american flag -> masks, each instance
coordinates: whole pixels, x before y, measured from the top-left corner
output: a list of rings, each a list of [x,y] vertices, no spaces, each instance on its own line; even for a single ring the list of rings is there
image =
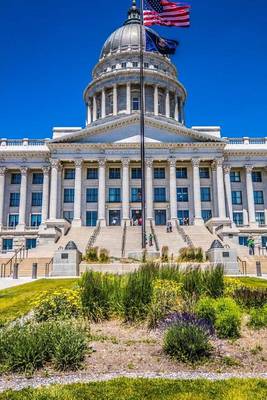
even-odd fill
[[[167,0],[144,0],[144,26],[160,25],[165,26],[190,27],[190,6],[185,4],[171,2]]]

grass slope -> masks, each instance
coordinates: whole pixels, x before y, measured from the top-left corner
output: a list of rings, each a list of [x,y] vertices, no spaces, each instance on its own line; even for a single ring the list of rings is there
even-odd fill
[[[267,290],[267,280],[256,278],[246,277],[242,277],[240,278],[236,278],[238,279],[244,284],[247,286],[257,288],[266,288]]]
[[[84,384],[64,385],[66,386],[58,385],[46,388],[36,389],[26,389],[19,392],[12,392],[10,391],[0,394],[0,400],[78,400],[164,400],[266,400],[267,396],[267,381],[261,380],[249,379],[239,380],[235,379],[231,380],[211,382],[206,380],[199,380],[189,381],[157,379],[152,380],[144,379],[132,379],[120,378],[113,381]]]
[[[66,288],[71,288],[77,284],[77,279],[43,279],[34,282],[14,287],[0,291],[0,325],[13,320],[26,314],[32,309],[32,303],[37,295],[44,291],[51,290]]]

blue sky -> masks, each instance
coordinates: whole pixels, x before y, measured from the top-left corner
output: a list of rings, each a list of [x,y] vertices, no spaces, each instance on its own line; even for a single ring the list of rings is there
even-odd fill
[[[102,46],[107,36],[125,20],[127,10],[130,5],[131,0],[104,0],[97,2],[81,0],[0,0],[0,137],[50,137],[52,126],[83,126],[85,119],[85,109],[82,98],[83,90],[91,78],[91,70],[97,61]],[[198,125],[220,125],[224,136],[267,136],[266,122],[267,118],[267,0],[220,0],[190,0],[192,7],[192,27],[186,30],[174,28],[155,28],[169,38],[180,39],[181,45],[173,60],[178,68],[180,80],[188,90],[188,98],[186,110],[186,122],[187,126]]]

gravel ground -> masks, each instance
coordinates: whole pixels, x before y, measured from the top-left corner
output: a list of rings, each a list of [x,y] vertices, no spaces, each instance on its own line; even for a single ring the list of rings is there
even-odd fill
[[[168,373],[163,374],[157,373],[132,373],[122,372],[99,375],[95,375],[81,372],[67,375],[57,375],[49,377],[36,377],[31,379],[20,377],[14,377],[9,380],[4,378],[0,379],[0,392],[2,392],[11,389],[16,391],[31,387],[31,388],[35,388],[47,386],[55,384],[62,384],[85,383],[110,380],[121,377],[132,378],[151,378],[158,379],[162,378],[167,379],[179,379],[183,380],[202,379],[206,379],[211,381],[231,379],[232,378],[248,378],[267,379],[267,373],[225,373],[208,373],[190,372]]]

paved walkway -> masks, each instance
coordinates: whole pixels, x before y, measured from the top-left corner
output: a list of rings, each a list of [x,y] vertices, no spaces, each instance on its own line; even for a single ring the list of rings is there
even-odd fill
[[[21,278],[17,279],[9,278],[0,278],[0,290],[6,289],[12,287],[18,286],[23,284],[28,283],[34,281],[30,278]]]
[[[242,379],[248,378],[267,379],[267,373],[228,373],[192,372],[183,372],[166,374],[152,373],[129,373],[121,371],[123,372],[100,375],[89,374],[81,372],[78,372],[74,374],[65,374],[52,376],[47,378],[43,377],[35,377],[30,379],[24,377],[0,378],[0,392],[10,389],[13,390],[21,390],[25,388],[37,388],[43,386],[48,386],[56,384],[62,384],[85,383],[106,381],[122,377],[131,378],[168,379],[190,380],[205,379],[212,381],[224,380],[233,378]]]

